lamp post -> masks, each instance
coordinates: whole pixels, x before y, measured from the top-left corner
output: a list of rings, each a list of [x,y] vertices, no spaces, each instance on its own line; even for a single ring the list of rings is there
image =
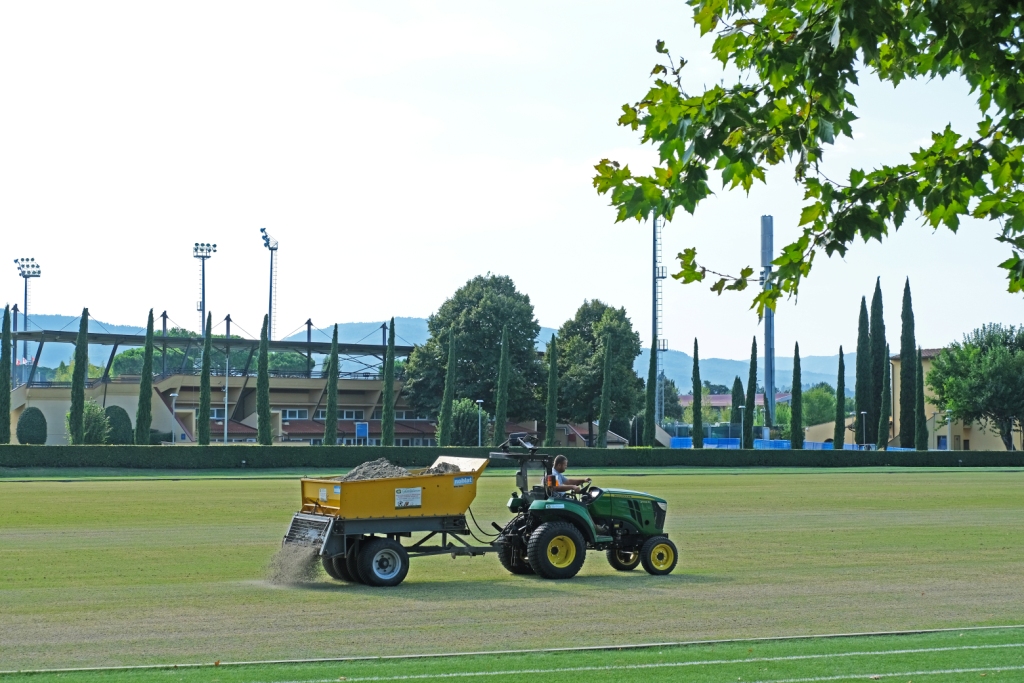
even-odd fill
[[[866,447],[866,419],[867,411],[861,411],[860,414],[861,416],[862,446]]]
[[[482,406],[483,400],[477,398],[476,402],[478,409],[478,447],[482,447]]]
[[[744,429],[744,415],[745,405],[741,405],[737,407],[740,412],[741,422],[741,441],[740,448],[742,449],[744,445],[743,440],[745,432]]]
[[[952,450],[952,420],[950,416],[952,411],[948,410],[944,410],[947,422],[947,446],[946,450]]]
[[[41,273],[40,265],[32,258],[14,259],[20,275],[24,280],[24,307],[22,311],[23,323],[23,331],[27,331],[29,279],[40,277]],[[27,340],[24,340],[22,350],[22,359],[27,358]],[[17,330],[17,323],[15,320],[15,330]]]
[[[178,393],[172,392],[170,395],[171,400],[172,424],[172,442],[177,443],[178,438],[177,435],[177,422],[175,406]]]
[[[199,309],[201,313],[200,329],[201,333],[205,333],[206,313],[205,288],[205,263],[217,250],[217,245],[208,243],[194,243],[193,256],[201,261],[201,300],[199,304]]]
[[[274,300],[273,296],[274,280],[274,256],[280,243],[270,235],[265,228],[261,228],[260,230],[265,247],[270,251],[270,288],[268,308],[268,339],[273,340],[273,304]]]

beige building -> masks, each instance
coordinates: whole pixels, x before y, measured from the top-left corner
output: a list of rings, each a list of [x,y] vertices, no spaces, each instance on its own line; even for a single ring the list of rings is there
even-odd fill
[[[998,433],[992,428],[985,428],[978,423],[946,422],[944,411],[928,401],[934,398],[934,393],[925,382],[925,410],[929,449],[940,450],[967,450],[1004,451],[1005,446]],[[899,355],[891,356],[892,398],[892,415],[889,434],[889,446],[899,446],[901,425],[900,412],[900,375],[901,359]],[[833,439],[834,421],[806,428],[805,436],[806,441],[824,441]],[[931,369],[932,362],[942,349],[922,349],[922,365],[926,378]],[[860,437],[853,432],[854,417],[847,417],[846,443],[860,443]],[[1016,449],[1024,448],[1020,432],[1014,432],[1013,439]],[[909,390],[916,392],[916,387]]]

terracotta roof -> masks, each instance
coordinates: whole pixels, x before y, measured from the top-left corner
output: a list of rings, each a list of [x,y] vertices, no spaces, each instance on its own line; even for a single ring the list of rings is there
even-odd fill
[[[243,424],[231,419],[228,423],[228,432],[229,436],[233,435],[238,436],[255,436],[257,433],[257,429]],[[224,420],[219,419],[210,419],[210,428],[211,438],[217,435],[223,435]]]
[[[936,357],[944,349],[938,348],[934,349],[921,349],[921,354],[923,359],[928,359]],[[900,359],[900,354],[897,354],[890,356],[890,360],[899,361]]]
[[[325,422],[313,420],[286,420],[282,422],[282,432],[289,436],[301,436],[318,437],[323,435]],[[425,420],[395,420],[395,436],[425,436],[432,437],[435,433],[435,426],[433,422]],[[338,436],[355,436],[355,420],[338,420],[337,426]],[[364,420],[368,425],[369,435],[374,436],[379,436],[381,432],[381,420]]]

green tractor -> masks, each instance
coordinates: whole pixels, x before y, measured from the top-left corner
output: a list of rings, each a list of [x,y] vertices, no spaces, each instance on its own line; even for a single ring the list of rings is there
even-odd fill
[[[620,489],[603,489],[587,484],[578,492],[556,496],[550,491],[553,457],[539,453],[523,434],[512,434],[499,453],[491,453],[491,458],[513,459],[519,462],[516,481],[519,491],[511,495],[507,508],[516,515],[501,531],[495,543],[501,564],[513,574],[534,574],[549,579],[566,579],[574,577],[581,570],[587,549],[605,551],[609,564],[618,571],[631,571],[641,564],[651,575],[665,575],[672,572],[678,561],[678,550],[664,531],[667,509],[667,501],[650,494]],[[526,452],[510,452],[509,444],[519,444]],[[533,470],[538,483],[531,486],[529,474]]]

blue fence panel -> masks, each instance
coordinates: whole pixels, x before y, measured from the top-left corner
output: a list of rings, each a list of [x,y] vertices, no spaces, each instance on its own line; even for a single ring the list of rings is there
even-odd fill
[[[774,440],[754,439],[754,449],[761,450],[787,450],[791,448],[791,442],[788,440]]]
[[[914,451],[917,449],[915,448],[893,447],[891,446],[886,449],[889,451],[899,451],[903,452],[908,451]]]
[[[670,448],[675,449],[679,449],[692,448],[692,437],[672,437],[670,440]]]
[[[833,450],[833,442],[814,442],[806,441],[804,444],[804,450]]]
[[[874,444],[844,444],[844,450],[853,450],[857,451],[864,450],[875,450]]]

